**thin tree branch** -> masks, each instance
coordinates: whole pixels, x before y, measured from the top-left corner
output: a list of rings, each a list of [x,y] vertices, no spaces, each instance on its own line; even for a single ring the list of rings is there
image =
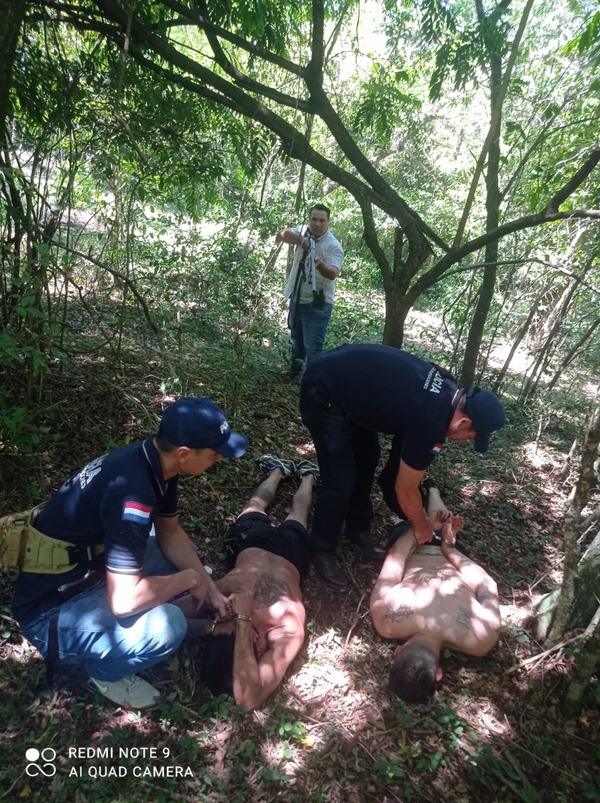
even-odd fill
[[[522,38],[534,0],[528,0],[523,10],[516,35],[513,41],[509,57],[499,90],[497,98],[492,111],[489,129],[476,165],[463,212],[453,243],[453,247],[457,247],[461,243],[474,200],[476,189],[483,171],[489,150],[492,142],[497,135],[503,106]]]

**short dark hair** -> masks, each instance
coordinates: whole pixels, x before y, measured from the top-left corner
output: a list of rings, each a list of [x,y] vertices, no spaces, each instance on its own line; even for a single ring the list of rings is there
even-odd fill
[[[318,203],[313,205],[312,205],[309,210],[309,215],[310,217],[310,213],[314,210],[323,211],[326,213],[328,220],[330,217],[331,211],[329,207],[324,204]]]
[[[407,702],[422,702],[434,693],[438,663],[438,658],[432,650],[417,641],[416,643],[408,643],[399,650],[394,659],[390,673],[389,682],[391,690],[399,697]]]
[[[212,693],[216,697],[222,694],[233,696],[233,664],[235,640],[235,633],[227,633],[214,636],[208,636],[204,639],[205,643],[201,663],[200,675],[203,683]]]
[[[155,434],[154,439],[157,448],[160,453],[166,454],[170,453],[176,450],[178,447],[161,437]]]

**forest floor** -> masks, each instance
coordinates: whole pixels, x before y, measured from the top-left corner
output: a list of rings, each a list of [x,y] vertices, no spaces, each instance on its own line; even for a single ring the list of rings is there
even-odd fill
[[[350,544],[341,548],[342,561],[353,582],[349,593],[329,591],[312,573],[305,583],[306,641],[280,689],[260,711],[249,714],[224,697],[215,700],[198,682],[198,649],[192,645],[147,677],[163,690],[163,703],[148,714],[122,710],[87,691],[74,676],[62,676],[59,691],[47,690],[43,660],[21,636],[10,615],[11,577],[2,576],[0,592],[0,800],[65,801],[213,801],[217,802],[316,801],[360,803],[364,801],[541,802],[600,801],[600,711],[591,694],[578,719],[564,720],[560,709],[574,657],[569,647],[535,659],[542,647],[527,623],[534,599],[560,582],[560,537],[563,507],[574,474],[565,460],[580,423],[563,410],[547,408],[541,419],[508,403],[509,422],[486,456],[477,456],[469,445],[447,444],[431,473],[445,489],[447,506],[467,519],[463,542],[499,583],[503,624],[498,646],[480,660],[446,652],[442,662],[444,676],[432,700],[408,707],[388,692],[387,680],[393,644],[376,635],[369,617],[369,597],[377,570],[359,562]],[[217,578],[226,572],[220,549],[223,532],[259,481],[254,459],[265,452],[296,460],[315,457],[298,412],[298,386],[286,378],[284,360],[258,348],[242,357],[208,348],[186,355],[187,380],[181,392],[214,397],[252,442],[248,455],[238,461],[224,461],[200,478],[181,481],[181,520]],[[132,350],[127,370],[116,372],[106,363],[80,362],[76,370],[51,376],[50,396],[62,410],[61,438],[47,443],[34,457],[0,454],[5,513],[28,500],[32,504],[103,449],[152,433],[156,415],[172,396],[158,383],[159,368]],[[375,538],[383,545],[391,521],[377,490]],[[276,520],[284,517],[297,482],[284,482],[271,514]]]

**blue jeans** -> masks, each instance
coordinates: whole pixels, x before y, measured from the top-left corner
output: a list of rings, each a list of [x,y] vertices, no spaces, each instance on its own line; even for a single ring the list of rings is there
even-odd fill
[[[318,309],[311,303],[298,303],[291,300],[289,314],[292,357],[291,370],[292,374],[296,375],[301,373],[304,361],[308,364],[318,355],[322,352],[327,329],[334,305],[328,302]]]
[[[358,426],[333,404],[328,409],[322,399],[317,401],[314,395],[315,387],[304,381],[301,391],[300,407],[302,419],[312,436],[319,464],[321,483],[316,501],[312,523],[311,536],[314,551],[334,551],[339,541],[342,527],[345,520],[348,533],[369,530],[373,519],[373,509],[371,499],[371,489],[380,454],[378,434]]]
[[[71,598],[58,607],[47,611],[35,620],[21,624],[21,631],[45,658],[48,650],[48,634],[50,618],[58,612],[58,656],[60,663],[67,665],[82,665],[89,675],[99,680],[111,682],[154,666],[177,650],[187,632],[186,618],[180,608],[167,602],[143,613],[119,619],[112,613],[108,601],[106,580],[102,579],[97,585]],[[155,537],[149,537],[142,573],[146,576],[168,575],[177,571],[160,550]]]

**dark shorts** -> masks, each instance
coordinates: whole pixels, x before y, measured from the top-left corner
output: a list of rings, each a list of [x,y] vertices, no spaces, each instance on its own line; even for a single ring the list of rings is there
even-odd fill
[[[310,542],[308,532],[302,524],[294,520],[288,520],[278,526],[271,524],[268,516],[260,512],[250,512],[239,517],[227,530],[224,541],[227,562],[229,566],[233,567],[238,556],[243,550],[250,548],[259,548],[283,558],[291,563],[299,571],[301,581],[307,576],[310,567],[311,557]]]
[[[394,526],[389,535],[386,546],[386,551],[389,551],[399,538],[410,528],[411,524],[410,520],[402,520]],[[441,531],[436,531],[434,534],[432,540],[426,545],[441,546]],[[468,554],[461,542],[457,539],[453,547],[468,557]]]

